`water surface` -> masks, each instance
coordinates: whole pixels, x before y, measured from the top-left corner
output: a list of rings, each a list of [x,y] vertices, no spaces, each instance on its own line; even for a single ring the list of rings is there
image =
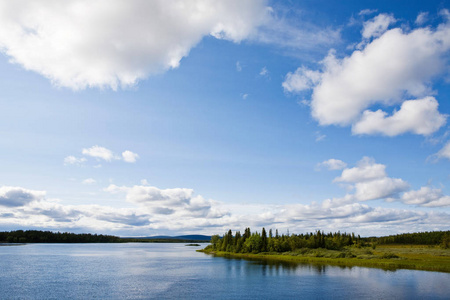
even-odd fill
[[[205,246],[195,247],[188,247],[183,244],[131,243],[127,244],[30,244],[14,247],[0,247],[0,299],[216,299],[394,299],[448,299],[450,292],[450,274],[446,273],[406,270],[388,271],[372,268],[299,265],[282,263],[262,262],[214,257],[194,251]]]

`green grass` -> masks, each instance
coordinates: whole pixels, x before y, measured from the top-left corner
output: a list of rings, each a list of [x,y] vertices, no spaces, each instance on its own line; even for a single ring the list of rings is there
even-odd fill
[[[256,254],[244,253],[232,253],[219,251],[201,250],[197,250],[205,253],[223,257],[266,260],[275,261],[297,263],[324,264],[338,266],[345,266],[350,267],[354,266],[378,268],[389,270],[406,269],[445,272],[450,272],[450,249],[443,249],[436,246],[398,245],[380,245],[376,249],[366,248],[348,247],[341,251],[321,249],[309,249],[303,248],[292,252],[278,253],[260,253]]]

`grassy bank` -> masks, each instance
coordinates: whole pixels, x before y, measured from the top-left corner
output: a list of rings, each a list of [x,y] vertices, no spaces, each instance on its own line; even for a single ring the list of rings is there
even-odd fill
[[[325,264],[329,265],[353,267],[354,266],[378,268],[389,270],[406,269],[445,272],[450,272],[450,249],[445,249],[435,246],[407,245],[382,245],[374,249],[366,247],[361,248],[355,247],[347,247],[341,251],[321,249],[311,249],[303,248],[295,251],[282,253],[260,253],[256,254],[244,253],[234,253],[219,251],[213,251],[207,247],[207,248],[198,251],[217,256],[223,257],[265,260],[295,263]]]

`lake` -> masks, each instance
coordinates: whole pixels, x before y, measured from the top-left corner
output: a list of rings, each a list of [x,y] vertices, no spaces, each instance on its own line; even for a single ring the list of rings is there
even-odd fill
[[[405,270],[389,271],[361,267],[345,268],[330,266],[298,265],[252,261],[214,257],[194,251],[205,247],[193,247],[180,244],[130,243],[126,244],[30,244],[18,246],[0,246],[0,299],[301,299],[449,299],[450,291],[450,274],[446,273]]]

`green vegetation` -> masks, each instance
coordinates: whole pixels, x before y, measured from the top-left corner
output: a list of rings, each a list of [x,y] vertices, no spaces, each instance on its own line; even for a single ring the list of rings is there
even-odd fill
[[[403,234],[393,236],[362,238],[353,234],[342,233],[338,232],[326,234],[320,231],[313,233],[294,235],[279,235],[277,230],[274,236],[270,229],[268,236],[264,227],[260,233],[256,232],[252,233],[248,227],[242,236],[238,230],[233,237],[231,230],[221,237],[217,235],[212,236],[210,245],[200,251],[218,256],[272,260],[287,262],[325,264],[344,266],[361,266],[388,269],[412,269],[433,271],[450,272],[450,254],[449,243],[450,231],[446,231]]]
[[[83,234],[79,234],[64,232],[58,232],[31,230],[25,231],[21,230],[5,232],[0,232],[0,243],[128,243],[132,242],[137,243],[188,243],[205,242],[204,240],[192,239],[189,237],[202,237],[200,236],[188,236],[177,238],[166,237],[156,238],[123,238],[111,235]]]
[[[7,232],[0,232],[0,242],[7,243],[114,243],[121,242],[121,239],[119,237],[107,235],[87,234],[77,234],[65,232],[64,233],[58,232],[56,233],[48,231],[44,231],[30,230],[26,231],[20,230],[15,231]]]

